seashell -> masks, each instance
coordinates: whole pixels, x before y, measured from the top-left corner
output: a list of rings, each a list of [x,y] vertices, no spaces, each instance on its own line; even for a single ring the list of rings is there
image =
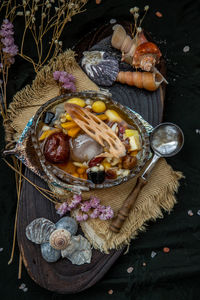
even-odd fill
[[[121,83],[130,85],[131,86],[135,86],[139,88],[143,88],[150,91],[155,91],[160,85],[163,81],[163,77],[158,73],[142,72],[119,72],[117,79],[117,81]]]
[[[162,55],[158,47],[154,43],[150,42],[145,42],[137,47],[134,54],[132,64],[135,68],[139,67],[145,71],[150,72],[153,66],[155,66],[159,61],[159,60]]]
[[[91,246],[88,240],[83,237],[84,236],[79,235],[77,236],[73,236],[68,247],[65,249],[61,251],[62,258],[63,257],[65,257],[69,259],[72,263],[72,264],[81,265],[85,263],[90,263],[92,254]]]
[[[55,229],[57,230],[53,231],[49,238],[49,242],[51,246],[52,247],[57,250],[61,250],[65,249],[68,245],[70,241],[71,237],[71,236],[70,232],[65,229]]]
[[[151,70],[153,66],[158,63],[160,58],[162,55],[157,45],[153,43],[148,41],[144,35],[143,31],[136,36],[132,39],[128,34],[127,36],[125,29],[120,25],[118,24],[113,27],[114,32],[112,36],[111,43],[114,48],[119,49],[122,53],[122,60],[128,63],[137,68],[141,68],[143,70],[147,72]]]
[[[103,86],[110,86],[115,82],[117,75],[119,71],[119,65],[118,60],[111,56],[107,53],[103,51],[87,51],[83,52],[84,57],[82,59],[81,64],[83,68],[87,74],[91,79],[93,81],[97,84]]]
[[[48,242],[51,234],[56,228],[55,224],[50,221],[50,220],[43,218],[38,218],[34,220],[26,227],[26,237],[33,242],[37,244],[40,244]]]
[[[48,242],[46,243],[41,244],[41,253],[43,258],[48,262],[56,262],[61,256],[61,251],[59,250],[57,250],[51,247],[49,243]]]
[[[126,61],[126,62],[131,64],[132,63],[132,59],[131,59],[133,56],[137,47],[138,46],[143,43],[147,42],[147,40],[145,36],[144,35],[143,30],[142,32],[138,34],[137,39],[136,37],[133,39],[128,35],[122,25],[116,24],[113,28],[113,33],[111,41],[112,46],[122,52],[122,61]]]
[[[61,218],[55,225],[56,225],[56,229],[65,229],[70,232],[71,235],[75,235],[78,229],[78,225],[75,219],[66,216],[66,217]]]

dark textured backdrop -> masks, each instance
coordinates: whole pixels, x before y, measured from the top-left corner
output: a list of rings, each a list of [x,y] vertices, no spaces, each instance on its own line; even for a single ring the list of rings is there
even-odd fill
[[[129,253],[121,257],[100,282],[88,290],[76,295],[58,295],[45,290],[36,285],[28,276],[24,267],[21,281],[17,281],[18,261],[18,248],[16,251],[13,264],[8,267],[7,263],[10,255],[16,203],[14,176],[13,172],[6,167],[4,163],[0,162],[1,167],[0,188],[1,192],[0,201],[0,248],[4,248],[0,255],[0,299],[7,299],[78,299],[116,299],[157,300],[172,299],[181,300],[200,299],[200,217],[197,213],[200,208],[200,175],[199,170],[200,134],[196,133],[196,129],[200,129],[199,117],[200,113],[200,20],[199,16],[200,8],[200,0],[183,0],[151,1],[111,0],[103,0],[101,5],[97,6],[94,0],[90,0],[85,13],[74,17],[64,33],[63,38],[64,48],[70,47],[82,37],[87,32],[112,18],[129,18],[129,8],[135,5],[142,7],[148,3],[152,9],[144,22],[145,29],[149,31],[159,44],[167,62],[167,76],[169,83],[167,89],[164,114],[164,120],[177,123],[183,129],[185,136],[185,145],[180,154],[167,161],[177,170],[184,171],[185,179],[181,181],[181,185],[177,198],[178,202],[170,215],[165,214],[165,218],[149,224],[146,233],[141,233],[137,239],[132,241]],[[12,68],[8,89],[9,100],[19,90],[34,78],[34,72],[29,64],[18,59],[16,63]],[[25,293],[18,288],[23,281],[29,290]],[[20,36],[21,24],[17,24],[16,37]],[[4,138],[1,132],[0,141],[1,150],[4,145]],[[160,11],[164,16],[160,18],[155,16],[155,11]],[[170,252],[166,254],[162,251],[163,247],[170,247]],[[183,49],[187,44],[191,50],[184,54]],[[132,273],[128,275],[127,270],[131,265],[134,269]],[[151,258],[151,251],[158,253],[155,257]],[[188,216],[188,210],[192,210],[193,216]],[[108,294],[109,289],[113,289],[113,295]],[[142,266],[145,261],[146,266]]]

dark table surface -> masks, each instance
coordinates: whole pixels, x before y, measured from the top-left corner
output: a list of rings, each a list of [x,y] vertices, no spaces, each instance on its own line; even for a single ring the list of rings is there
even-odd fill
[[[169,82],[166,93],[164,116],[164,121],[174,122],[183,129],[185,136],[185,144],[183,150],[176,156],[168,160],[175,170],[181,170],[185,176],[181,183],[177,197],[177,203],[170,215],[165,214],[164,218],[148,224],[147,231],[139,235],[137,239],[132,241],[128,254],[121,256],[101,281],[91,288],[77,295],[59,295],[48,291],[41,288],[32,281],[23,267],[22,280],[17,279],[19,252],[16,248],[13,265],[7,266],[11,251],[16,200],[14,173],[0,160],[1,173],[0,182],[1,197],[0,204],[0,248],[4,248],[0,253],[0,294],[1,299],[78,299],[136,299],[141,300],[146,299],[151,300],[172,299],[181,300],[200,299],[200,214],[200,197],[200,162],[199,158],[200,148],[200,46],[199,38],[200,34],[200,1],[182,0],[153,1],[109,0],[103,0],[98,7],[94,0],[90,0],[87,6],[87,11],[74,17],[64,32],[63,39],[64,48],[69,48],[90,30],[113,18],[118,19],[129,18],[129,9],[136,5],[142,8],[145,4],[150,4],[150,11],[144,22],[144,28],[150,32],[159,45],[167,63],[167,78]],[[8,99],[12,99],[12,96],[34,78],[34,73],[30,64],[18,59],[12,69],[8,86]],[[18,288],[22,282],[26,284],[28,291],[24,292]],[[4,146],[4,137],[1,133],[0,138],[1,151]],[[155,11],[160,11],[164,16],[160,19],[155,15]],[[170,253],[163,253],[163,247],[170,247]],[[182,51],[186,45],[190,47],[188,52]],[[133,272],[129,274],[126,269],[133,267]],[[151,257],[152,250],[156,253],[155,258]],[[113,290],[113,295],[108,294],[108,290]],[[20,24],[17,24],[16,30],[20,30]],[[188,214],[191,209],[192,213]]]

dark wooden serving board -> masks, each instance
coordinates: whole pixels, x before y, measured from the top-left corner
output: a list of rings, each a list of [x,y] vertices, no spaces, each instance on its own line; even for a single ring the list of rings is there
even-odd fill
[[[90,264],[85,264],[81,266],[76,266],[66,259],[62,259],[55,263],[48,263],[41,257],[40,246],[32,243],[25,237],[25,228],[34,218],[44,217],[56,223],[59,218],[55,211],[54,205],[44,197],[30,184],[26,180],[23,183],[19,207],[17,230],[18,245],[25,265],[29,274],[34,281],[42,287],[55,292],[65,294],[76,293],[88,288],[93,285],[102,278],[118,258],[122,254],[123,250],[117,251],[113,250],[108,254],[104,254],[99,251],[93,249],[92,260]],[[115,84],[109,89],[113,96],[113,99],[133,109],[144,117],[144,119],[154,126],[160,123],[162,119],[163,109],[164,89],[163,87],[153,93],[119,84]],[[78,59],[80,59],[83,51],[87,50],[97,44],[103,39],[112,34],[112,25],[104,25],[95,31],[89,34],[73,48],[78,54]],[[46,183],[26,168],[25,174],[32,182],[42,187],[48,188]],[[129,23],[123,23],[128,31],[130,28]],[[164,65],[161,61],[161,70]]]

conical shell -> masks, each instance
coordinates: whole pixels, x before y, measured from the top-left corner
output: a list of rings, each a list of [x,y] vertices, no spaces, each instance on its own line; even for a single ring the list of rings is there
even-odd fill
[[[117,59],[111,56],[107,53],[103,51],[87,51],[83,53],[84,55],[83,60],[82,58],[81,64],[84,70],[91,79],[93,81],[97,84],[103,86],[110,86],[115,82],[117,75],[119,71],[119,64]]]
[[[48,262],[56,262],[61,256],[61,251],[55,249],[50,246],[49,242],[41,244],[41,253],[43,258]]]
[[[70,241],[71,237],[71,236],[70,232],[65,229],[58,229],[54,231],[53,231],[51,235],[50,234],[49,242],[51,246],[52,247],[57,250],[61,250],[65,249],[68,245]]]
[[[51,234],[56,228],[55,224],[47,219],[43,218],[38,218],[34,220],[26,227],[26,237],[33,242],[37,244],[41,244],[49,241],[49,238]]]
[[[121,25],[117,24],[113,26],[113,33],[111,41],[112,46],[117,49],[121,50],[121,47],[127,35],[125,30]]]
[[[61,218],[55,225],[56,225],[56,229],[65,229],[70,232],[71,235],[75,235],[78,229],[78,225],[75,219],[66,216],[66,217]]]
[[[77,265],[81,265],[86,263],[90,263],[91,261],[92,253],[91,246],[88,240],[83,237],[84,236],[79,235],[78,236],[74,236],[72,237],[69,245],[66,249],[61,251],[62,258],[63,257],[65,257],[69,259],[72,263],[73,264]]]

